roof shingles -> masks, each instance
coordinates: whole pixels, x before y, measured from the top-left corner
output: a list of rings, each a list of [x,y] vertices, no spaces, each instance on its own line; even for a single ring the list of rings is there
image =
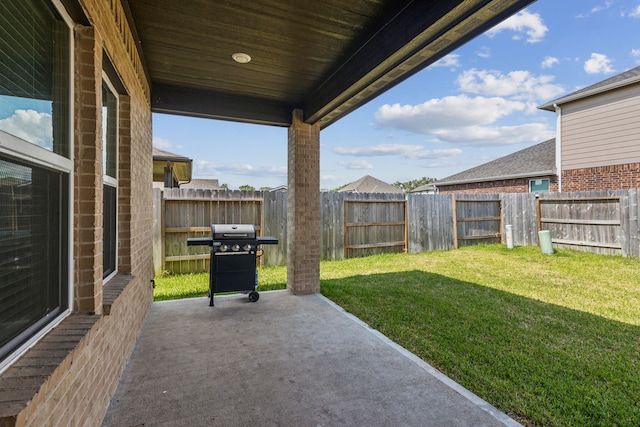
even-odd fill
[[[505,179],[509,179],[526,176],[530,177],[556,174],[555,159],[555,138],[554,138],[481,165],[450,176],[437,181],[436,186],[441,186],[465,183]]]

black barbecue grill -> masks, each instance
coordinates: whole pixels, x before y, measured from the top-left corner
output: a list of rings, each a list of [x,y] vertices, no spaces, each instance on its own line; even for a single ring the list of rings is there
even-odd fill
[[[239,291],[248,293],[249,301],[256,302],[259,298],[256,265],[257,257],[261,254],[260,245],[269,244],[278,244],[278,239],[273,237],[256,236],[255,226],[251,224],[211,224],[211,237],[205,238],[190,238],[186,241],[188,246],[206,245],[211,247],[209,292],[210,306],[214,306],[214,293]]]

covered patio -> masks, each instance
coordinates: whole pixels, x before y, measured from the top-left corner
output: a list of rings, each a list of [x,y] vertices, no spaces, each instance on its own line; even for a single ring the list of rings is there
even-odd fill
[[[423,69],[528,5],[535,0],[371,1],[326,1],[284,2],[276,0],[210,2],[206,0],[195,0],[187,3],[174,0],[128,0],[125,10],[128,20],[134,23],[133,36],[149,81],[152,112],[288,127],[288,206],[287,210],[288,288],[294,294],[319,293],[320,227],[320,131],[382,93]]]
[[[155,418],[142,421],[113,421],[114,425],[189,425],[169,418],[175,413],[197,425],[223,424],[234,416],[235,424],[249,424],[257,413],[266,424],[365,424],[380,418],[414,425],[421,416],[452,420],[468,411],[480,425],[496,421],[465,397],[445,405],[457,394],[406,357],[400,359],[381,339],[338,312],[318,295],[320,288],[320,131],[515,13],[535,0],[451,0],[443,1],[347,0],[285,1],[280,0],[15,0],[1,3],[5,46],[1,48],[4,81],[1,95],[16,105],[7,115],[28,109],[43,118],[46,143],[21,138],[23,128],[0,134],[0,159],[7,177],[2,188],[11,208],[3,216],[7,231],[34,237],[17,259],[7,243],[0,248],[10,267],[3,270],[6,324],[16,327],[3,335],[0,350],[0,424],[10,426],[99,425],[139,335],[140,339],[119,392],[111,408],[131,400],[139,412],[154,408]],[[287,292],[270,295],[256,306],[245,306],[231,297],[213,310],[195,300],[153,305],[152,220],[152,112],[286,127],[288,131],[287,234]],[[227,414],[209,412],[214,399]],[[443,395],[423,387],[425,383],[437,384]],[[155,369],[135,377],[146,364]],[[28,200],[31,216],[21,213]]]
[[[519,424],[410,353],[346,312],[320,294],[295,296],[286,291],[263,292],[259,303],[248,303],[244,295],[216,296],[216,308],[209,307],[206,298],[158,302],[152,305],[135,348],[103,421],[103,427],[136,426],[333,426],[338,425],[369,426],[515,426]]]

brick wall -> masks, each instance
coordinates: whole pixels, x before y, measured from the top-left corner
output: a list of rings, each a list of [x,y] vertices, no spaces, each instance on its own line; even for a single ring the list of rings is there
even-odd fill
[[[640,188],[640,163],[633,163],[629,164],[625,164],[576,169],[562,171],[562,190],[566,192],[569,191],[582,191],[605,190],[621,189]]]
[[[319,165],[319,125],[309,125],[303,122],[303,110],[294,110],[293,115],[293,120],[288,132],[288,189],[287,212],[287,288],[294,294],[316,293],[320,291],[319,272],[321,249],[321,223]]]
[[[474,183],[438,186],[438,190],[440,194],[455,193],[468,193],[472,194],[491,193],[522,193],[529,192],[529,178],[521,178],[519,179],[500,180]],[[550,192],[558,192],[558,181],[556,176],[543,177],[550,180]]]
[[[150,281],[153,277],[151,228],[152,220],[152,136],[149,88],[120,1],[78,0],[93,26],[75,26],[74,81],[74,182],[73,219],[74,289],[73,312],[0,375],[0,426],[91,426],[100,424],[131,352],[152,299],[152,289]],[[102,282],[102,145],[101,91],[103,51],[110,58],[127,93],[119,97],[118,246],[118,275],[107,283]]]

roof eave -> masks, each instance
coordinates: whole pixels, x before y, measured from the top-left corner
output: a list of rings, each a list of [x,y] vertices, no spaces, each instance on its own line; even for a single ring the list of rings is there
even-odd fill
[[[556,105],[564,104],[595,95],[640,82],[640,76],[635,76],[628,79],[602,86],[593,89],[556,99],[537,107],[538,109],[550,111],[555,111]]]
[[[540,171],[525,173],[506,175],[482,178],[475,178],[459,180],[448,181],[444,182],[438,181],[435,182],[436,187],[464,184],[497,181],[510,179],[529,178],[537,178],[547,176],[551,176],[556,175],[556,170],[548,170],[546,171]]]

